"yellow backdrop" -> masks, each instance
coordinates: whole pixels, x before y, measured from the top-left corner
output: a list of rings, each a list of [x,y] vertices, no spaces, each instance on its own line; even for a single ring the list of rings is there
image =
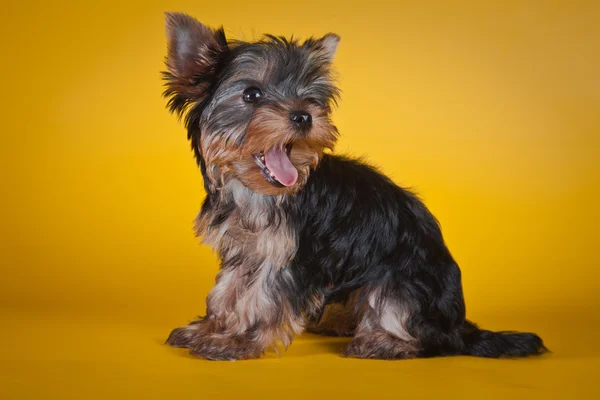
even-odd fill
[[[460,2],[348,1],[108,1],[14,2],[3,3],[2,40],[1,152],[0,329],[0,384],[4,398],[172,398],[283,397],[429,398],[435,396],[471,398],[580,397],[598,392],[593,380],[600,366],[597,330],[600,320],[598,243],[600,164],[600,7],[596,1],[464,1]],[[365,156],[400,184],[414,188],[441,221],[448,244],[462,268],[469,317],[489,329],[537,330],[554,353],[530,360],[485,360],[462,357],[394,362],[349,360],[338,357],[345,340],[304,335],[279,359],[271,352],[259,361],[214,364],[161,345],[170,330],[204,312],[204,300],[217,272],[216,258],[192,236],[192,221],[203,197],[201,179],[181,125],[165,110],[160,77],[165,51],[163,11],[186,11],[212,26],[224,25],[230,37],[252,40],[264,32],[305,37],[334,31],[342,37],[336,62],[344,97],[334,117],[342,136],[337,152]]]

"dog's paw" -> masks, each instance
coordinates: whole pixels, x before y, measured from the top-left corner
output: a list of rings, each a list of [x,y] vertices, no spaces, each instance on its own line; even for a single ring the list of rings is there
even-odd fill
[[[344,357],[359,358],[384,359],[388,360],[399,359],[410,359],[416,357],[418,349],[414,344],[393,337],[383,332],[370,332],[370,334],[355,336],[343,352]]]
[[[194,325],[187,325],[189,326],[180,327],[173,330],[167,338],[166,343],[170,346],[180,348],[190,348],[190,346],[193,346],[195,340],[197,340],[198,330],[194,328]]]
[[[263,351],[256,343],[240,337],[215,334],[196,342],[194,346],[190,348],[190,354],[209,360],[238,360],[258,358],[262,355]]]
[[[264,350],[254,341],[249,340],[243,335],[233,335],[221,332],[215,332],[209,325],[209,323],[200,321],[186,326],[174,329],[170,334],[166,342],[169,346],[180,348],[188,348],[192,355],[209,360],[236,360],[256,358],[260,357]]]

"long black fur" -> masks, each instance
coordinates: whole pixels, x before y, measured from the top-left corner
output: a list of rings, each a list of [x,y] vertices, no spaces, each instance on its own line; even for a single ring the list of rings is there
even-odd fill
[[[315,294],[324,294],[328,303],[344,303],[352,292],[364,286],[387,286],[390,295],[410,305],[411,315],[408,324],[408,332],[421,341],[420,357],[463,355],[494,358],[523,356],[544,353],[546,349],[540,337],[532,333],[494,332],[479,329],[476,325],[466,320],[460,270],[446,246],[437,220],[414,194],[400,187],[371,167],[359,161],[333,155],[325,155],[317,168],[312,172],[306,185],[297,195],[288,197],[283,205],[299,239],[296,256],[287,268],[288,274],[282,274],[276,284],[292,303],[298,314],[311,306],[306,302]],[[214,195],[207,198],[202,212],[212,212],[213,205],[223,209],[227,207]]]

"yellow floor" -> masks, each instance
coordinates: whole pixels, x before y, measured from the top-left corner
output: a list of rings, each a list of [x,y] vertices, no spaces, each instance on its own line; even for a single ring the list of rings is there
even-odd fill
[[[344,399],[399,398],[546,399],[593,399],[599,396],[600,349],[596,346],[598,326],[537,317],[519,322],[515,317],[489,318],[485,325],[495,327],[509,326],[537,330],[554,352],[537,358],[515,360],[491,360],[462,357],[400,361],[380,361],[345,359],[339,355],[346,339],[303,335],[279,358],[272,351],[259,360],[228,362],[211,362],[189,357],[185,350],[168,348],[163,342],[171,327],[180,322],[166,320],[162,323],[137,321],[117,321],[112,318],[43,313],[7,313],[2,316],[0,378],[3,399],[151,399],[196,398],[201,399],[224,398],[334,398]]]

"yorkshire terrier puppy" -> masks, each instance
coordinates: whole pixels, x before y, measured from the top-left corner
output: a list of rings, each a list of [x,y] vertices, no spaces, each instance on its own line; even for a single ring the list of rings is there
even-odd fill
[[[516,357],[542,353],[547,349],[535,333],[489,332],[466,320],[460,270],[445,244],[437,221],[418,198],[363,162],[330,154],[339,133],[329,118],[339,93],[332,77],[332,64],[340,38],[334,34],[302,41],[268,35],[256,42],[227,41],[223,29],[212,30],[186,14],[173,13],[166,16],[168,48],[165,95],[171,111],[185,117],[188,136],[204,179],[206,196],[195,224],[196,233],[219,254],[221,265],[216,284],[207,297],[206,316],[173,331],[166,342],[171,346],[188,348],[193,355],[212,360],[256,359],[269,347],[289,346],[294,335],[306,330],[327,335],[352,336],[343,355],[360,358],[393,359],[455,355],[490,357]]]

